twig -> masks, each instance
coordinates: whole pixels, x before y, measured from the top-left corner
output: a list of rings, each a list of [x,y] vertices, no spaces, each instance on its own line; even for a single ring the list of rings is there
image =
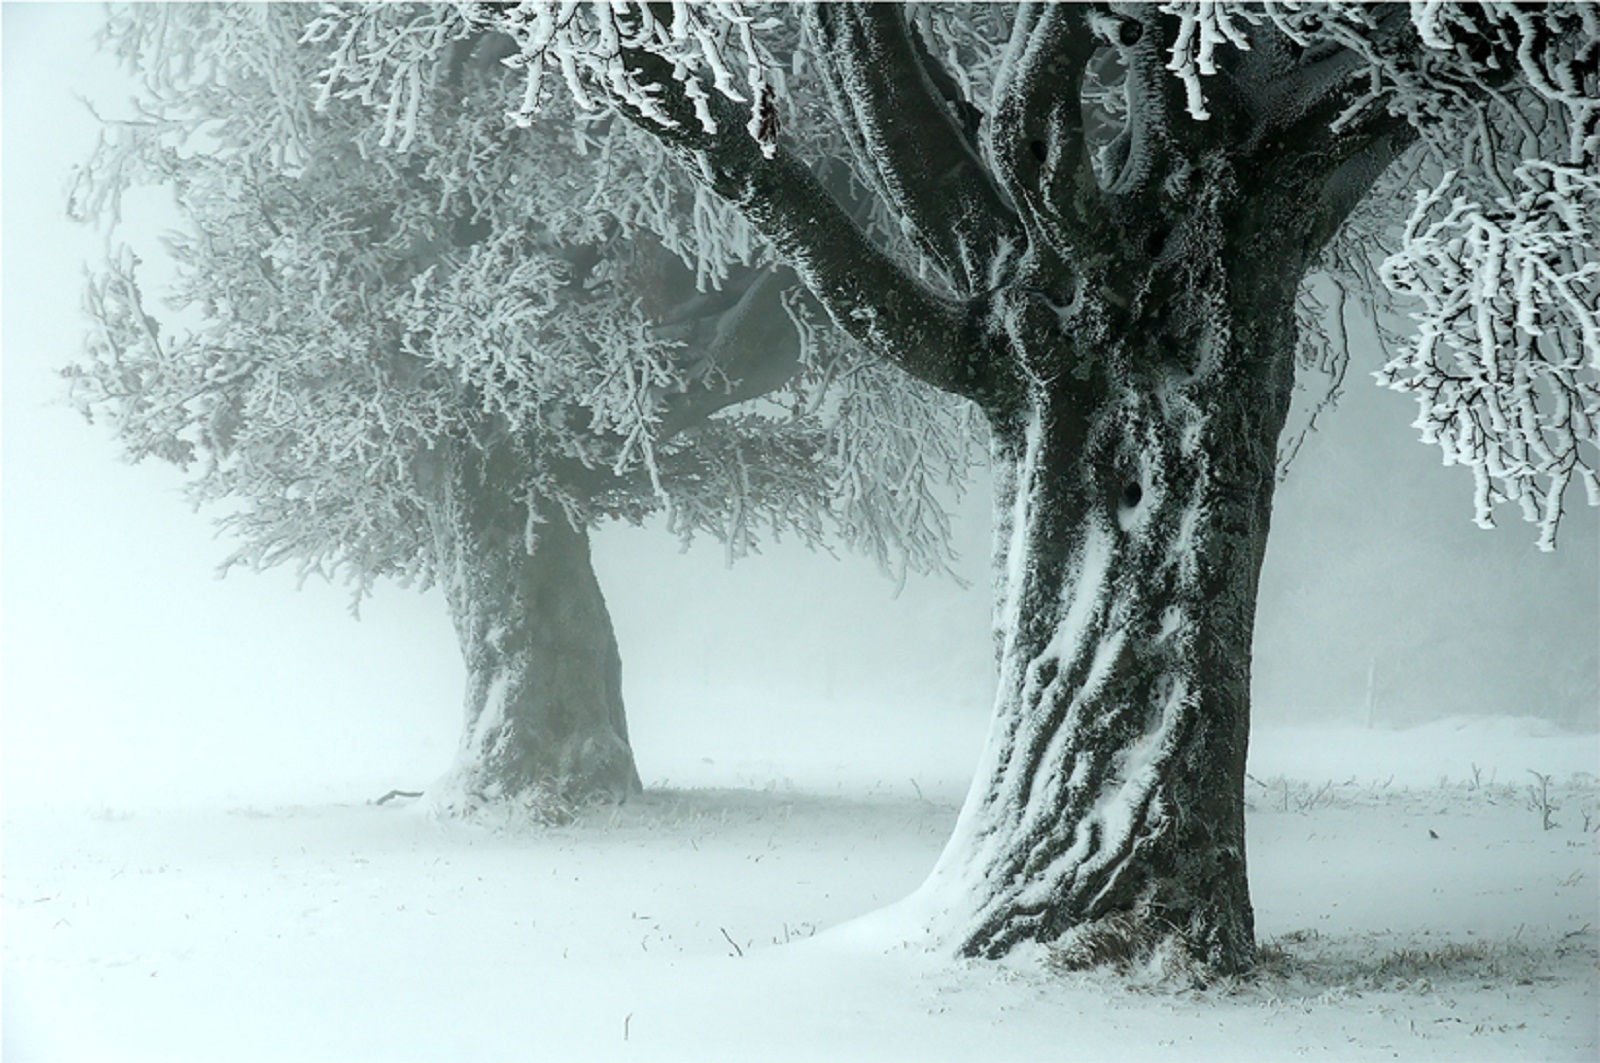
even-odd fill
[[[743,954],[743,950],[729,934],[725,928],[719,927],[720,931],[724,937],[733,948],[737,956],[742,958]]]
[[[419,798],[424,795],[422,791],[406,791],[394,789],[372,802],[377,805],[383,805],[392,800],[401,798],[412,799]]]
[[[1551,797],[1549,790],[1552,776],[1529,769],[1529,774],[1533,775],[1538,783],[1537,787],[1529,786],[1529,807],[1540,813],[1543,830],[1548,831],[1559,825],[1553,819],[1553,813],[1561,808]]]

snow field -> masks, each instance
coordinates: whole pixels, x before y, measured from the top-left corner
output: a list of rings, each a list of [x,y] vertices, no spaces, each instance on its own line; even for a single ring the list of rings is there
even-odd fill
[[[1267,731],[1252,763],[1250,861],[1267,974],[1254,982],[1192,990],[1147,972],[1061,974],[1038,952],[999,964],[952,962],[906,941],[904,910],[879,911],[919,886],[954,823],[959,793],[951,782],[864,781],[840,742],[840,762],[748,758],[736,747],[670,764],[675,781],[622,808],[595,808],[567,826],[511,832],[437,821],[416,808],[364,804],[353,794],[311,804],[230,802],[87,809],[11,802],[5,823],[4,1058],[8,1060],[330,1061],[517,1060],[1445,1059],[1497,1061],[1594,1058],[1597,1042],[1596,870],[1600,793],[1582,765],[1594,741],[1504,720],[1436,724],[1417,733]],[[1553,829],[1529,803],[1525,762],[1552,775]]]

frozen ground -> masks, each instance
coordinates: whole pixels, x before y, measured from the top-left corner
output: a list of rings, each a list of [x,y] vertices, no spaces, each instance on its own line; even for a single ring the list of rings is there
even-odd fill
[[[681,732],[678,756],[658,756],[646,798],[560,828],[510,833],[438,823],[414,808],[369,805],[366,779],[256,798],[192,791],[183,799],[52,806],[29,794],[8,794],[4,841],[4,1060],[217,1061],[1230,1059],[1595,1060],[1597,1051],[1597,740],[1501,719],[1437,723],[1412,732],[1270,730],[1258,735],[1252,762],[1251,864],[1260,933],[1273,960],[1258,982],[1192,991],[1104,975],[1057,974],[1037,955],[998,964],[953,962],[900,944],[891,918],[867,916],[917,887],[955,817],[971,735],[931,720],[913,748],[869,727],[832,746]],[[1552,828],[1529,802],[1530,769],[1551,776]]]

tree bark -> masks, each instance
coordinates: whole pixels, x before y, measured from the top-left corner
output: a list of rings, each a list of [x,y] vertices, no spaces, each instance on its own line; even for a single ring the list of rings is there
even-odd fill
[[[934,931],[967,955],[1000,956],[1022,941],[1053,943],[1066,962],[1085,965],[1146,957],[1165,949],[1214,971],[1239,971],[1254,961],[1254,939],[1245,863],[1244,794],[1253,616],[1275,481],[1275,444],[1288,408],[1293,332],[1287,306],[1266,306],[1237,328],[1210,315],[1202,334],[1143,325],[1107,361],[1145,368],[1102,380],[1030,387],[1022,404],[994,421],[996,497],[996,631],[1000,676],[990,738],[960,822],[928,885],[940,911]],[[1190,369],[1174,366],[1169,353],[1184,343],[1194,354]]]
[[[610,618],[592,565],[587,531],[574,527],[558,507],[547,504],[531,516],[521,489],[531,477],[508,442],[481,448],[464,445],[441,457],[440,497],[433,528],[446,595],[467,670],[464,731],[453,768],[429,798],[442,811],[467,814],[489,805],[519,808],[540,818],[559,818],[578,805],[594,799],[620,800],[642,789],[629,743],[621,692],[620,658]]]

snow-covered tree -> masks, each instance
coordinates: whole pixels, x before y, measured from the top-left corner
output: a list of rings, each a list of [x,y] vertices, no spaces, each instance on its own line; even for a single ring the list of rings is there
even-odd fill
[[[1244,799],[1252,628],[1283,432],[1298,364],[1339,364],[1346,310],[1392,306],[1415,319],[1412,331],[1392,338],[1383,380],[1418,397],[1422,437],[1474,472],[1481,524],[1504,502],[1519,505],[1550,546],[1577,479],[1595,504],[1600,184],[1600,11],[1591,5],[1116,3],[991,6],[808,4],[795,40],[772,12],[734,4],[529,3],[471,8],[472,17],[513,37],[526,80],[513,106],[533,120],[566,103],[629,116],[767,236],[839,326],[885,362],[977,406],[989,424],[997,492],[995,590],[1000,678],[991,737],[955,833],[922,894],[932,933],[968,955],[1000,956],[1021,942],[1050,942],[1071,963],[1168,954],[1224,972],[1249,966],[1255,950],[1245,868]],[[817,85],[870,210],[839,201],[826,142],[809,133]]]
[[[945,566],[948,527],[935,491],[964,475],[971,424],[959,406],[884,369],[831,326],[740,216],[666,164],[656,140],[611,117],[555,112],[530,119],[510,113],[506,96],[519,86],[511,38],[448,7],[378,5],[325,14],[310,5],[142,5],[112,11],[104,38],[141,81],[131,116],[113,121],[73,189],[74,212],[109,224],[113,248],[87,287],[94,332],[84,356],[66,371],[81,410],[109,421],[134,461],[150,455],[185,467],[195,503],[217,503],[239,548],[226,564],[260,568],[284,563],[352,583],[358,600],[381,577],[443,586],[467,666],[466,726],[454,770],[431,796],[445,810],[508,804],[542,814],[596,794],[625,795],[640,786],[623,714],[617,644],[590,558],[589,531],[601,522],[661,513],[680,536],[715,535],[735,558],[784,533],[816,545],[835,533],[894,573]],[[142,187],[168,194],[180,220],[159,262],[116,243],[125,195]]]

